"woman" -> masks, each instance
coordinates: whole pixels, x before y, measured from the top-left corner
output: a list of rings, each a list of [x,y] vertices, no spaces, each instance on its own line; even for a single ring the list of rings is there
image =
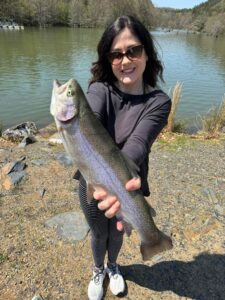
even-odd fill
[[[92,64],[92,77],[87,94],[88,101],[94,113],[100,120],[122,152],[137,164],[140,170],[139,174],[140,178],[129,181],[126,186],[127,190],[142,189],[144,195],[149,197],[150,193],[147,180],[148,170],[148,156],[152,145],[162,128],[166,125],[171,106],[171,100],[164,92],[156,88],[158,79],[162,77],[163,68],[159,59],[150,33],[140,21],[130,16],[121,16],[105,30],[98,45],[98,60]],[[80,180],[79,194],[82,209],[90,226],[92,237],[91,243],[94,261],[93,275],[88,287],[88,296],[90,300],[100,300],[103,295],[103,281],[107,272],[110,280],[110,288],[113,294],[117,295],[124,292],[125,284],[116,261],[123,242],[123,224],[117,221],[115,215],[120,209],[119,201],[115,196],[107,194],[105,190],[95,192],[93,196],[97,201],[93,201],[89,204],[86,198],[86,183],[79,171],[74,177]],[[107,253],[107,262],[104,267],[105,254]]]

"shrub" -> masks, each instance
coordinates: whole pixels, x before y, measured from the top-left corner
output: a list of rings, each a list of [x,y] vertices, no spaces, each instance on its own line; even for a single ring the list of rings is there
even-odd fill
[[[204,117],[200,117],[202,132],[207,134],[211,137],[217,136],[218,134],[224,130],[225,126],[225,96],[224,94],[223,99],[220,105],[215,107],[215,106],[211,108],[208,112]]]

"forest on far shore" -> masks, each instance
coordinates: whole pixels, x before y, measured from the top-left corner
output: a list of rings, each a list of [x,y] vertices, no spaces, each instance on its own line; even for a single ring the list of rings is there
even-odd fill
[[[11,19],[20,24],[45,27],[51,25],[55,25],[79,27],[104,27],[122,14],[126,14],[135,15],[141,19],[147,26],[153,25],[152,18],[154,15],[154,7],[150,0],[96,0],[36,0],[0,0],[1,4],[0,9],[0,19]]]
[[[87,27],[105,27],[119,16],[125,14],[136,16],[149,28],[161,27],[171,29],[184,29],[198,32],[202,32],[216,36],[225,34],[225,0],[209,0],[191,9],[182,9],[182,10],[166,8],[156,8],[150,0],[68,0],[0,0],[0,22],[13,22],[29,26],[41,26],[39,27],[56,26]]]

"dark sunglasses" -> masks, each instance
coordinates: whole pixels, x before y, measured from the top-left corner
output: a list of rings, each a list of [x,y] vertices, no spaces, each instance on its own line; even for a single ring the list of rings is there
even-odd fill
[[[119,65],[122,61],[125,55],[129,60],[134,61],[139,58],[141,57],[144,47],[143,45],[138,45],[136,46],[131,47],[124,53],[117,51],[113,51],[109,53],[108,54],[107,56],[110,63],[114,65]]]

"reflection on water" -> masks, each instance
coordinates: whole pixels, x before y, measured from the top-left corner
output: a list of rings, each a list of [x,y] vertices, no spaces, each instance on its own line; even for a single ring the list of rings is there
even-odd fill
[[[53,28],[39,30],[35,28],[22,31],[0,31],[0,101],[1,105],[0,118],[5,128],[28,120],[35,121],[40,128],[52,121],[49,111],[52,83],[55,78],[65,81],[72,77],[76,78],[80,83],[86,91],[90,75],[91,64],[96,58],[96,46],[103,30],[91,29]],[[204,114],[214,104],[220,103],[225,90],[225,39],[216,39],[208,36],[173,32],[171,33],[153,32],[160,55],[164,63],[165,68],[163,89],[168,93],[178,80],[183,83],[182,100],[178,110],[178,118],[187,119],[190,123],[199,114]]]

